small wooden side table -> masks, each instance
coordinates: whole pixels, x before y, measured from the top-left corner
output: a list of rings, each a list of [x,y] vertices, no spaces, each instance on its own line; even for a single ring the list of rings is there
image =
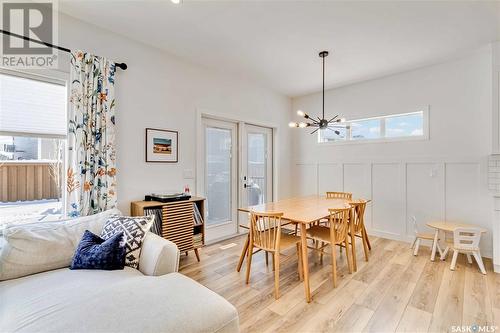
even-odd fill
[[[474,228],[479,229],[481,233],[485,233],[488,231],[481,227],[475,225],[463,223],[458,223],[447,221],[433,221],[427,223],[427,227],[428,226],[435,229],[434,239],[433,242],[431,254],[431,261],[435,261],[435,257],[437,249],[439,234],[440,231],[449,232],[453,232],[457,228]]]

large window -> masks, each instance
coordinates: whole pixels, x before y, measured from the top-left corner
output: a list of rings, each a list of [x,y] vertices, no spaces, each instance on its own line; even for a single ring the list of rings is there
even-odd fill
[[[6,223],[20,223],[58,219],[62,214],[62,194],[64,162],[64,154],[66,139],[66,99],[67,91],[64,81],[27,74],[0,70],[0,225]]]
[[[345,122],[346,128],[342,128],[339,135],[328,129],[318,131],[318,143],[335,142],[346,142],[387,141],[424,138],[427,136],[426,130],[427,112],[421,111],[409,113],[351,120]]]

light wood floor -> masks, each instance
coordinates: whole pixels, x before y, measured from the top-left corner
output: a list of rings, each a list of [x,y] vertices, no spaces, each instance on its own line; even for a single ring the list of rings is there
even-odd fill
[[[450,258],[445,262],[430,262],[430,248],[421,245],[419,256],[414,257],[407,243],[372,237],[372,252],[369,263],[364,261],[360,251],[358,258],[358,272],[348,275],[345,256],[338,258],[339,268],[339,286],[334,289],[332,285],[330,257],[326,255],[322,266],[316,254],[311,253],[309,260],[311,274],[310,278],[313,300],[309,305],[305,302],[303,285],[298,278],[295,252],[291,249],[282,260],[280,282],[281,299],[274,300],[272,265],[266,266],[264,254],[260,252],[253,257],[251,280],[249,285],[244,284],[245,265],[240,273],[236,272],[236,266],[244,238],[238,237],[203,248],[201,252],[201,262],[197,263],[193,253],[181,257],[181,272],[223,296],[238,309],[242,332],[359,332],[363,331],[382,332],[441,332],[452,331],[452,325],[500,325],[500,274],[493,273],[491,261],[486,258],[485,263],[488,272],[486,276],[480,274],[476,264],[468,265],[464,255],[459,256],[456,271],[449,271]]]

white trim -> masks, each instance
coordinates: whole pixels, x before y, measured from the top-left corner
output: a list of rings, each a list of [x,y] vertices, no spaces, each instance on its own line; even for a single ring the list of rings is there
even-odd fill
[[[355,144],[378,143],[403,142],[406,141],[420,141],[429,140],[430,136],[429,126],[430,118],[430,105],[426,108],[418,111],[405,113],[385,115],[356,119],[348,120],[343,124],[362,121],[373,120],[380,120],[380,138],[352,139],[352,129],[350,128],[346,130],[346,140],[321,142],[321,131],[318,131],[317,138],[317,145],[346,145]],[[385,120],[388,118],[418,114],[422,113],[423,121],[423,134],[418,136],[385,137]]]
[[[17,70],[7,69],[0,66],[0,74],[12,76],[34,80],[42,82],[60,85],[67,86],[69,74],[64,72],[59,72],[52,70],[45,70],[44,73],[48,73],[50,75],[44,75],[26,70]]]

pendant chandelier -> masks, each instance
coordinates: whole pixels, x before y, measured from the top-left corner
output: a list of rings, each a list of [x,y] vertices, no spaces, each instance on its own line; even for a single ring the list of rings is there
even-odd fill
[[[290,122],[289,125],[290,127],[301,128],[311,127],[316,128],[310,133],[313,134],[319,130],[325,130],[327,129],[333,131],[336,135],[340,135],[338,128],[346,128],[349,126],[339,124],[345,122],[345,119],[339,117],[339,115],[336,115],[332,118],[328,120],[325,117],[325,58],[329,55],[328,51],[321,51],[318,56],[322,58],[323,64],[323,76],[322,99],[322,119],[318,115],[316,119],[311,117],[307,114],[301,110],[297,110],[297,115],[305,118],[307,122]]]

